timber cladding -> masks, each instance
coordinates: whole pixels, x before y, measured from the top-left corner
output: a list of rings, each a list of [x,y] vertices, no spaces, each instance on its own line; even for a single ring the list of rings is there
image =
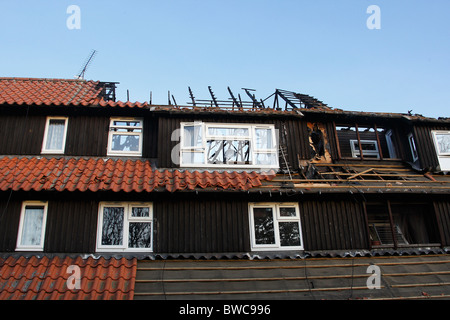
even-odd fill
[[[249,200],[242,196],[234,199],[226,197],[202,195],[185,197],[163,196],[159,199],[153,199],[154,253],[195,253],[250,252]],[[305,250],[335,250],[368,248],[366,228],[363,211],[359,202],[348,200],[329,200],[317,201],[311,200],[299,201],[303,240]],[[74,253],[78,252],[95,253],[99,204],[102,200],[88,198],[82,201],[73,196],[65,199],[56,199],[48,200],[48,212],[46,226],[44,252],[55,253],[61,252]],[[15,252],[17,233],[22,202],[17,200],[5,201],[0,202],[2,215],[0,222],[0,252]],[[288,201],[292,203],[292,199],[277,199],[277,201]]]
[[[366,229],[366,221],[361,203],[354,201],[347,201],[329,200],[317,201],[309,200],[300,202],[300,212],[303,231],[303,240],[305,244],[305,250],[334,250],[357,249],[368,248],[368,240]]]
[[[249,230],[248,207],[248,202],[241,200],[234,201],[222,200],[202,200],[195,199],[191,200],[181,200],[154,202],[154,215],[156,230],[155,252],[180,253],[205,252],[244,252],[248,251],[250,247]]]

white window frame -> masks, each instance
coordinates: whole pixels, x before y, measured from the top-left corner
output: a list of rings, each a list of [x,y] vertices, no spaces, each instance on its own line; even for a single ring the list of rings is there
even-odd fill
[[[279,167],[278,150],[278,140],[276,134],[277,130],[273,124],[264,124],[220,123],[186,122],[181,122],[180,147],[180,154],[179,152],[180,167],[191,167],[214,168],[248,168],[275,169]],[[238,140],[250,140],[250,149],[249,164],[212,164],[208,163],[207,154],[207,140],[215,139]],[[185,146],[184,128],[191,126],[197,126],[201,129],[202,146]],[[249,133],[248,136],[215,136],[208,133],[210,127],[221,128],[237,128],[247,129]],[[256,129],[266,129],[271,130],[272,148],[268,149],[256,149]],[[203,163],[187,163],[183,161],[183,153],[200,153],[204,155],[202,157]],[[273,154],[275,157],[275,164],[256,164],[257,154]]]
[[[45,238],[46,223],[47,217],[48,206],[48,202],[40,201],[25,201],[22,203],[18,234],[17,236],[16,251],[43,251]],[[22,243],[22,239],[24,228],[25,213],[28,206],[32,206],[43,207],[43,214],[41,232],[40,239],[40,243],[37,245],[24,245],[20,243]]]
[[[251,247],[252,251],[261,251],[282,250],[286,251],[299,250],[304,250],[302,231],[302,227],[301,223],[299,207],[298,203],[293,202],[279,203],[259,203],[249,203],[249,219],[250,227],[251,243]],[[256,244],[255,225],[253,210],[255,208],[272,208],[273,218],[274,223],[275,243],[273,244]],[[279,222],[298,222],[299,228],[300,246],[281,246],[280,240],[279,227]],[[284,217],[280,216],[280,208],[283,207],[295,208],[296,216],[294,217]]]
[[[397,158],[397,154],[393,139],[394,139],[394,134],[391,128],[386,132],[385,136],[389,153],[389,157],[392,159],[396,159]]]
[[[153,252],[153,233],[154,229],[153,212],[153,203],[131,202],[100,202],[99,206],[98,217],[97,233],[96,252]],[[122,237],[122,245],[102,245],[103,212],[104,207],[124,207],[124,223]],[[150,239],[150,248],[128,248],[129,222],[143,222],[151,224]],[[149,207],[149,217],[131,217],[132,207]]]
[[[408,136],[408,140],[412,157],[414,163],[415,162],[418,160],[418,152],[416,146],[414,137],[412,133],[409,133]]]
[[[436,152],[438,156],[450,156],[450,152],[440,152],[439,146],[437,138],[437,135],[446,135],[450,136],[450,131],[432,131],[433,139],[435,146]]]
[[[440,152],[439,144],[437,139],[437,135],[446,135],[450,136],[450,131],[447,131],[438,130],[434,131],[431,131],[434,144],[439,164],[439,169],[446,172],[450,171],[450,152]]]
[[[50,116],[46,118],[46,126],[45,126],[43,142],[41,150],[41,154],[64,154],[65,150],[66,138],[67,134],[68,122],[68,117]],[[51,120],[64,120],[65,124],[64,125],[64,132],[62,144],[62,149],[48,149],[46,148],[50,123]]]
[[[110,119],[108,139],[107,156],[142,156],[143,136],[144,127],[142,118],[131,118],[119,117],[115,117]],[[139,151],[122,151],[112,150],[112,143],[114,135],[133,135],[139,137]],[[130,127],[126,126],[114,125],[114,121],[135,121],[140,123],[140,126],[136,127]],[[128,129],[126,128],[140,129],[140,132],[123,132],[115,131],[115,129]]]
[[[360,140],[361,144],[364,143],[370,143],[374,145],[375,146],[375,150],[362,150],[363,154],[363,156],[376,156],[377,159],[381,158],[380,157],[380,152],[379,154],[378,144],[376,140]],[[352,157],[357,158],[361,157],[360,156],[360,151],[359,147],[356,146],[358,142],[358,140],[353,140],[353,138],[350,142]]]

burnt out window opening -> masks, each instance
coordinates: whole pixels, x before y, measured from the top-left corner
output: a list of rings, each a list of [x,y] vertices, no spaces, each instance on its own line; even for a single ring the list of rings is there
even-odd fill
[[[369,234],[372,246],[401,247],[405,247],[419,245],[439,245],[439,239],[437,231],[435,215],[431,205],[420,203],[392,203],[388,201],[384,203],[370,203],[366,204],[366,209]]]
[[[391,128],[382,126],[372,125],[344,124],[336,124],[336,133],[338,146],[340,155],[342,158],[353,159],[369,160],[373,159],[377,160],[390,159],[397,159],[398,156],[397,151],[394,132]]]
[[[181,123],[180,156],[180,166],[213,167],[245,167],[278,168],[278,155],[276,131],[273,125],[228,124],[194,122],[194,123]]]

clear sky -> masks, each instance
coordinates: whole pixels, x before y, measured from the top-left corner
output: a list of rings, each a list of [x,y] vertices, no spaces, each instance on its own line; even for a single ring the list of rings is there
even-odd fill
[[[168,0],[164,1],[134,0],[125,1],[103,0],[90,1],[72,0],[13,1],[0,0],[0,77],[73,78],[80,70],[92,49],[98,52],[85,75],[85,79],[120,82],[117,91],[119,100],[126,100],[127,88],[132,101],[148,101],[151,90],[154,103],[166,104],[169,90],[179,104],[189,103],[188,85],[197,99],[209,99],[208,85],[219,100],[229,99],[227,87],[245,97],[242,87],[253,88],[258,99],[264,99],[278,88],[312,95],[332,107],[355,111],[412,113],[432,117],[450,117],[450,0],[444,0],[250,0]],[[81,11],[77,17],[66,11],[70,5],[77,5]],[[379,7],[379,14],[366,11],[371,4]],[[73,23],[79,21],[79,29],[70,29],[67,25],[68,20]],[[367,21],[373,24],[379,22],[380,29],[369,29]]]

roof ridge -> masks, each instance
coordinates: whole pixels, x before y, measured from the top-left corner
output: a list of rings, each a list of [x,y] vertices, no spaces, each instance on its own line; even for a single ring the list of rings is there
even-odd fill
[[[94,80],[78,79],[62,78],[43,78],[23,77],[0,77],[0,81],[3,80],[10,80],[29,81],[56,81],[61,82],[59,81],[79,82],[101,82],[97,80]]]

